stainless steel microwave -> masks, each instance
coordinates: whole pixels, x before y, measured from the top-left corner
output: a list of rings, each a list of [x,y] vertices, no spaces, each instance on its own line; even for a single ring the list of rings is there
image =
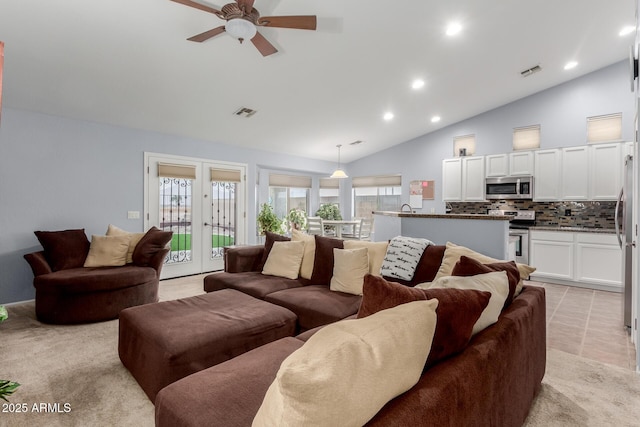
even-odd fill
[[[486,199],[533,199],[534,180],[532,176],[521,176],[519,177],[506,177],[486,178],[485,185],[485,195]]]

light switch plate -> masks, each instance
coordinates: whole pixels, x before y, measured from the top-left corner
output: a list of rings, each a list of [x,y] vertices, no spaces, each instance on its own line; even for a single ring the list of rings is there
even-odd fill
[[[128,211],[127,214],[127,218],[130,219],[139,219],[140,217],[140,212],[138,211]]]

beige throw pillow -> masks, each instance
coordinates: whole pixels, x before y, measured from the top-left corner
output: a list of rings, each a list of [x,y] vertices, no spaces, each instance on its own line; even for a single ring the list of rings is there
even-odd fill
[[[351,240],[344,240],[344,249],[350,249],[367,248],[369,257],[369,273],[375,276],[381,277],[381,268],[388,246],[388,241],[380,242],[375,242]]]
[[[472,335],[476,334],[492,324],[496,323],[509,293],[509,286],[508,277],[506,271],[495,272],[470,276],[445,276],[437,279],[430,283],[416,285],[416,288],[427,289],[441,288],[462,289],[470,289],[490,292],[491,296],[488,304],[475,324],[472,331]]]
[[[274,242],[273,246],[268,256],[263,269],[262,274],[294,279],[298,278],[304,251],[304,242],[300,241],[282,241],[280,242]]]
[[[304,242],[304,252],[300,269],[300,277],[307,279],[311,279],[313,271],[314,262],[315,256],[315,240],[314,235],[309,235],[298,230],[293,229],[292,232],[292,241],[300,241]]]
[[[304,345],[284,360],[253,421],[253,426],[363,426],[389,401],[414,386],[421,376],[435,333],[437,300],[411,302],[378,312],[366,318],[340,321],[326,326],[310,337]]]
[[[447,242],[445,252],[439,269],[434,279],[435,280],[441,277],[450,276],[456,263],[458,262],[463,255],[476,260],[482,263],[487,263],[502,262],[503,260],[492,258],[472,250],[463,246],[460,246],[450,242]],[[530,274],[536,270],[536,268],[522,263],[516,263],[521,279],[516,287],[515,296],[519,295],[523,286],[523,279],[528,279]]]
[[[334,264],[333,275],[330,282],[330,290],[343,292],[358,295],[362,295],[364,279],[369,270],[368,248],[351,249],[353,250],[333,248],[334,258]]]
[[[127,263],[132,263],[132,257],[135,247],[145,234],[144,232],[137,233],[129,232],[122,229],[114,225],[109,224],[106,234],[108,236],[119,236],[124,235],[129,236],[129,247],[127,253]]]
[[[129,246],[129,236],[106,236],[92,235],[92,237],[89,251],[84,263],[84,267],[122,266],[126,264],[127,257],[127,253]]]

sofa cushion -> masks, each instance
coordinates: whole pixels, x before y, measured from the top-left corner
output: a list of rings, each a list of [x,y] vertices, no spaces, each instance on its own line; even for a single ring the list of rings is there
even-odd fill
[[[60,270],[55,272],[34,277],[34,285],[39,292],[71,293],[94,293],[98,291],[104,291],[129,287],[154,281],[157,281],[156,271],[151,267],[141,267],[129,265],[118,267],[92,267],[88,268],[84,267]]]
[[[304,244],[304,250],[300,270],[300,277],[310,280],[313,272],[315,254],[316,248],[314,235],[307,234],[293,228],[292,233],[292,241],[302,241]]]
[[[472,335],[474,335],[491,325],[497,322],[509,292],[509,286],[507,272],[501,271],[466,277],[445,276],[438,279],[431,283],[421,284],[417,285],[416,288],[434,289],[438,288],[461,289],[472,289],[491,292],[491,296],[487,307],[483,310],[482,314],[473,327]]]
[[[140,240],[136,246],[132,255],[132,260],[135,265],[142,266],[149,266],[154,256],[168,245],[172,238],[173,234],[171,231],[163,231],[154,226],[150,228]]]
[[[477,252],[463,246],[460,246],[450,242],[446,242],[446,248],[442,262],[434,280],[446,276],[450,276],[456,263],[457,263],[462,255],[475,259],[483,263],[491,263],[500,262],[502,261]],[[516,263],[520,274],[520,280],[514,295],[518,295],[521,291],[523,284],[522,280],[528,279],[530,274],[536,270],[536,268],[522,263]]]
[[[253,422],[253,426],[297,426],[316,425],[339,426],[362,426],[369,420],[390,400],[411,388],[420,378],[431,344],[436,324],[435,310],[438,302],[433,300],[412,302],[379,312],[365,319],[347,320],[329,325],[317,332],[301,347],[283,361],[274,381],[268,389],[263,402]]]
[[[313,271],[310,281],[310,285],[322,285],[329,286],[332,275],[333,275],[334,259],[333,248],[344,249],[344,241],[339,239],[315,235],[315,253]]]
[[[391,239],[389,244],[382,264],[381,271],[385,276],[406,280],[410,280],[414,277],[417,266],[427,246],[434,243],[426,239],[402,236],[398,236]]]
[[[127,254],[129,247],[129,236],[124,235],[114,236],[106,236],[92,235],[90,249],[88,253],[83,266],[88,267],[121,266],[125,265],[127,260]]]
[[[265,234],[265,241],[264,250],[261,261],[258,272],[262,270],[264,265],[273,246],[274,242],[279,241],[290,241],[291,239],[290,237],[267,231]]]
[[[302,283],[299,279],[295,280],[274,276],[264,275],[259,272],[248,272],[234,273],[221,272],[211,274],[205,277],[204,282],[204,291],[211,292],[223,289],[235,289],[259,299],[264,299],[266,295],[283,290],[301,287]]]
[[[446,249],[446,245],[429,245],[425,250],[415,270],[414,276],[410,281],[394,278],[387,277],[383,275],[385,278],[404,285],[410,286],[414,286],[415,284],[432,281],[436,275],[440,266]]]
[[[127,263],[133,263],[133,253],[138,242],[144,237],[145,233],[141,233],[129,232],[109,223],[106,236],[117,236],[124,235],[129,236],[129,247],[127,253]]]
[[[82,267],[86,258],[90,247],[90,243],[85,233],[84,229],[72,229],[60,231],[35,231],[34,233],[43,247],[46,260],[54,271]]]
[[[368,249],[369,263],[369,273],[376,276],[381,276],[381,268],[384,260],[388,245],[388,242],[376,242],[353,240],[346,240],[344,243],[344,249],[351,249],[366,248]]]
[[[408,302],[436,298],[439,302],[436,312],[438,319],[430,353],[426,363],[427,368],[446,358],[463,350],[468,344],[472,334],[473,327],[488,304],[491,296],[490,292],[485,292],[474,290],[446,289],[426,289],[412,288],[377,277],[368,274],[364,280],[363,297],[357,316],[359,318],[366,317],[379,311],[394,307]]]
[[[263,298],[267,301],[284,307],[295,313],[298,317],[298,324],[301,331],[303,331],[338,321],[356,313],[361,301],[361,296],[341,292],[331,291],[328,286],[316,285],[311,285],[270,293]]]
[[[518,284],[520,281],[520,274],[515,262],[513,261],[484,264],[478,261],[463,255],[455,265],[451,275],[456,276],[470,276],[497,271],[506,271],[509,281],[509,294],[505,302],[505,307],[511,304]]]
[[[300,269],[303,257],[305,245],[303,241],[292,241],[288,242],[275,242],[263,267],[262,274],[281,277],[291,279],[295,279],[299,277]]]
[[[368,248],[351,249],[337,249],[334,250],[334,265],[333,276],[330,282],[330,290],[344,292],[356,295],[362,295],[362,288],[365,275],[368,274],[369,267]]]

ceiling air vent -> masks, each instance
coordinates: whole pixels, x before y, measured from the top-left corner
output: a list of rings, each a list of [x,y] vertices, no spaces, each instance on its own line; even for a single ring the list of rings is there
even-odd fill
[[[249,108],[243,107],[234,112],[235,115],[239,116],[243,116],[246,118],[248,118],[254,115],[258,111]]]
[[[521,76],[523,77],[527,77],[533,74],[542,70],[540,66],[538,65],[535,66],[525,70],[521,71]]]

